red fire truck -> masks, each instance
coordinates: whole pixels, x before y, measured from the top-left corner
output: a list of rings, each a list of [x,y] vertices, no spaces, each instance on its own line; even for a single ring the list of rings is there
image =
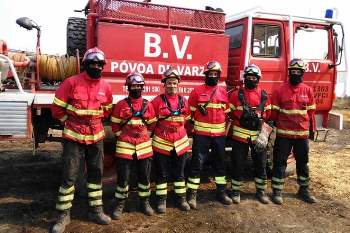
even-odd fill
[[[320,127],[327,127],[328,115],[335,97],[336,69],[341,60],[343,47],[343,32],[341,23],[331,19],[319,19],[264,12],[259,9],[254,9],[231,16],[227,16],[219,10],[199,10],[122,0],[90,0],[84,10],[86,18],[69,18],[67,28],[67,54],[82,57],[86,49],[97,46],[105,52],[107,60],[103,76],[112,86],[115,103],[128,94],[124,85],[126,74],[136,71],[143,74],[146,78],[145,95],[149,99],[163,91],[160,77],[169,64],[177,68],[182,77],[179,93],[187,96],[194,87],[202,83],[204,65],[211,60],[218,60],[223,67],[222,86],[226,84],[229,90],[235,89],[242,85],[242,71],[247,64],[256,64],[261,68],[263,76],[261,84],[270,93],[287,79],[287,65],[291,58],[298,57],[304,59],[307,64],[307,71],[305,75],[305,82],[314,88],[317,105],[317,117]],[[48,134],[49,129],[61,127],[51,116],[50,105],[59,82],[43,83],[41,79],[39,65],[34,63],[34,70],[32,67],[30,85],[23,89],[17,79],[18,89],[8,89],[0,94],[0,139],[32,138],[35,145],[46,140],[53,140]],[[28,29],[36,28],[40,36],[40,28],[28,20],[20,24]],[[107,146],[106,154],[114,154]],[[38,42],[37,56],[41,53]]]

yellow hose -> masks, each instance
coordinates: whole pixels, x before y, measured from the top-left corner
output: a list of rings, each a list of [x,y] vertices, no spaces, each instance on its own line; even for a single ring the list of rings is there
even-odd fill
[[[77,74],[76,69],[77,64],[76,62],[76,58],[72,56],[59,56],[47,55],[43,54],[39,56],[39,72],[41,80],[42,81],[62,81],[66,78],[71,76]]]

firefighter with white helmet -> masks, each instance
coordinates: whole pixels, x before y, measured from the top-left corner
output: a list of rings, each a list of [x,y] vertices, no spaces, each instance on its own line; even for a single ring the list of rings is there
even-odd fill
[[[244,87],[234,91],[230,97],[231,115],[232,121],[232,133],[230,137],[232,140],[232,153],[231,160],[232,164],[231,169],[232,198],[233,202],[237,204],[240,203],[240,187],[242,184],[244,172],[244,165],[250,148],[254,167],[255,175],[256,197],[261,203],[265,204],[269,203],[265,191],[267,184],[266,163],[267,157],[266,152],[266,148],[258,148],[256,144],[256,140],[263,121],[266,121],[270,118],[271,106],[266,92],[259,87],[259,82],[262,76],[260,68],[253,64],[245,67],[244,72]]]
[[[232,200],[227,196],[226,191],[225,162],[224,164],[226,133],[226,114],[230,111],[226,89],[224,87],[217,85],[222,71],[220,63],[216,61],[211,61],[206,64],[204,75],[205,73],[205,84],[196,87],[191,93],[189,97],[189,102],[192,118],[194,125],[193,137],[192,156],[189,175],[187,184],[188,192],[188,203],[192,209],[196,209],[196,202],[197,190],[200,184],[200,175],[204,162],[208,160],[210,147],[213,151],[213,160],[215,172],[215,181],[217,189],[217,200],[223,204],[228,205],[232,204]]]
[[[189,142],[185,127],[186,121],[190,119],[190,111],[187,99],[177,93],[178,86],[181,79],[177,70],[171,66],[163,73],[162,83],[164,83],[165,93],[159,95],[152,101],[157,119],[157,122],[154,130],[153,143],[154,158],[156,167],[156,183],[157,211],[159,213],[166,213],[167,184],[171,175],[172,175],[174,183],[174,191],[176,195],[176,201],[177,205],[181,210],[186,211],[191,210],[186,200],[186,188],[184,170],[187,157],[187,152],[189,149]]]
[[[284,183],[284,176],[288,157],[292,151],[296,160],[297,180],[299,186],[298,197],[304,201],[310,203],[314,203],[318,200],[309,193],[309,184],[310,180],[308,163],[309,155],[309,144],[308,139],[313,139],[315,130],[315,112],[316,108],[313,91],[311,87],[303,83],[303,77],[305,70],[305,65],[303,60],[299,59],[292,59],[289,64],[288,71],[288,81],[283,84],[273,93],[272,100],[272,117],[277,128],[273,154],[273,163],[272,186],[273,192],[272,199],[275,204],[283,204],[282,192]]]
[[[83,61],[85,71],[79,74],[66,79],[57,89],[52,107],[53,116],[57,119],[64,125],[63,136],[64,140],[62,160],[63,164],[62,170],[62,179],[58,194],[56,209],[60,212],[58,220],[51,230],[53,232],[63,232],[66,226],[70,221],[70,210],[74,196],[75,187],[74,185],[79,172],[83,172],[80,168],[86,164],[87,172],[87,184],[89,204],[89,219],[99,224],[110,224],[111,218],[104,214],[102,204],[102,184],[103,162],[103,139],[105,135],[102,119],[109,117],[112,107],[112,96],[110,84],[101,79],[102,70],[106,62],[103,52],[96,47],[87,51],[84,56]]]
[[[150,183],[151,161],[153,153],[152,148],[152,141],[148,133],[148,131],[156,120],[153,107],[147,100],[142,98],[142,93],[145,83],[144,77],[138,73],[131,73],[127,76],[125,84],[129,94],[126,98],[118,102],[113,109],[111,119],[111,124],[112,130],[116,137],[116,162],[117,184],[115,194],[117,202],[111,217],[116,220],[121,218],[124,208],[129,189],[129,182],[133,161],[137,164],[137,171],[138,193],[140,200],[140,210],[147,215],[152,215],[154,212],[149,203],[150,193]]]

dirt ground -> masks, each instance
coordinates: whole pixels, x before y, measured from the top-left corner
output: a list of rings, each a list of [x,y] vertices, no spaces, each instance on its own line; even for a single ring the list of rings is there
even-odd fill
[[[203,184],[199,193],[199,209],[188,213],[184,213],[175,208],[170,200],[166,214],[147,217],[137,211],[136,192],[131,193],[127,211],[122,219],[107,226],[99,226],[88,221],[86,214],[87,207],[86,200],[78,195],[73,204],[72,221],[65,232],[74,233],[102,232],[107,233],[118,232],[350,232],[350,159],[350,100],[337,100],[334,111],[344,114],[344,131],[331,130],[326,142],[311,142],[310,165],[312,182],[311,187],[312,191],[319,200],[319,203],[310,205],[298,200],[295,195],[297,188],[295,175],[286,179],[285,192],[285,204],[281,206],[271,204],[263,205],[254,200],[254,185],[253,181],[247,181],[244,185],[241,204],[225,207],[214,201],[214,186],[212,182]],[[41,144],[37,155],[32,157],[31,142],[0,142],[0,233],[30,232],[47,232],[55,217],[54,207],[60,175],[60,166],[59,159],[62,146],[58,143],[49,143]],[[106,212],[111,215],[113,204],[112,193],[105,193],[104,200]],[[270,184],[268,190],[270,192]]]

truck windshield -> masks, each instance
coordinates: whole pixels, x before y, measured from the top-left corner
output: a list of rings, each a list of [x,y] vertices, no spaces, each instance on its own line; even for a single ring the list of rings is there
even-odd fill
[[[321,29],[314,29],[298,28],[294,36],[294,57],[303,59],[307,59],[328,60],[328,31]]]

